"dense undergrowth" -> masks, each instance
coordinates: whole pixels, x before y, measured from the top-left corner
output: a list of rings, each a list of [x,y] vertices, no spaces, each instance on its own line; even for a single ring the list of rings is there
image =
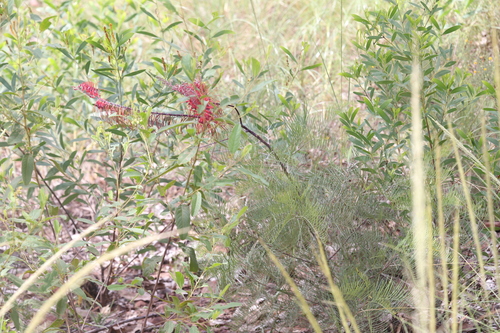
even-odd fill
[[[249,1],[198,3],[167,1],[44,2],[7,1],[0,3],[0,154],[0,231],[0,332],[66,331],[77,332],[108,330],[124,319],[114,315],[125,308],[118,300],[128,297],[147,301],[133,305],[139,332],[216,332],[218,318],[232,308],[229,330],[244,332],[286,332],[311,329],[318,332],[492,332],[498,330],[497,248],[499,165],[497,103],[500,83],[498,46],[493,3],[424,1],[417,3],[388,1],[363,11],[362,3],[321,1],[284,3]],[[146,319],[159,318],[153,325]]]

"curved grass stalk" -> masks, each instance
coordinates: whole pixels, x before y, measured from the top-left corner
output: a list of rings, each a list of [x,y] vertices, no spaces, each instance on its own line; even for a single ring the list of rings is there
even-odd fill
[[[456,210],[455,217],[453,227],[453,247],[452,270],[452,278],[451,282],[452,288],[451,311],[451,333],[458,333],[458,299],[460,291],[459,288],[459,277],[460,269],[459,264],[460,242],[460,219],[458,210]]]
[[[433,269],[432,261],[429,263],[428,247],[431,231],[429,227],[426,203],[425,187],[424,156],[424,147],[420,97],[422,76],[419,61],[416,59],[413,63],[413,69],[411,75],[411,104],[412,120],[411,147],[412,156],[411,167],[412,209],[412,226],[413,242],[416,270],[416,280],[413,289],[413,297],[417,321],[415,327],[416,332],[431,332],[435,331],[435,326],[431,327],[431,314],[430,310],[434,295],[429,293],[429,284],[434,282],[429,280],[429,269]]]
[[[496,235],[494,231],[494,223],[493,200],[492,195],[496,194],[491,187],[491,173],[487,173],[486,179],[487,183],[487,191],[488,213],[491,225],[491,237],[494,261],[496,278],[496,281],[500,281],[500,276],[498,252]],[[491,32],[493,48],[494,62],[494,74],[496,99],[497,105],[500,103],[500,54],[499,50],[497,28],[495,27],[491,27]],[[483,147],[483,153],[485,157],[485,162],[486,166],[490,171],[490,166],[489,164],[486,145],[485,134],[482,134],[484,142]],[[483,118],[482,132],[486,132],[486,121],[484,113]],[[500,126],[500,109],[499,107],[497,116]],[[496,180],[496,176],[492,178]]]
[[[103,263],[137,248],[152,242],[171,237],[179,233],[188,232],[187,227],[186,230],[181,229],[176,231],[171,231],[146,237],[130,243],[122,247],[106,253],[99,258],[89,263],[83,267],[77,272],[53,294],[50,298],[46,300],[37,312],[24,332],[29,333],[35,332],[37,327],[43,320],[54,305],[69,292],[79,286],[85,276],[91,273],[98,266]]]
[[[482,164],[478,158],[458,140],[453,133],[438,122],[434,120],[431,116],[427,116],[435,123],[451,140],[454,146],[456,145],[458,149],[462,151],[472,160],[476,163],[476,164],[483,172],[488,173],[490,178],[495,182],[497,186],[500,186],[500,179],[497,179],[497,177],[487,170],[486,166]],[[500,197],[496,193],[492,193],[495,195],[496,199],[500,200]]]
[[[104,224],[114,218],[118,214],[116,213],[113,215],[109,216],[102,219],[79,234],[72,240],[66,244],[56,253],[52,256],[39,268],[31,275],[7,301],[0,310],[0,318],[4,317],[7,312],[11,309],[16,299],[18,299],[21,295],[23,293],[29,289],[44,272],[51,268],[54,263],[58,259],[78,242],[86,236],[100,228]]]
[[[484,266],[484,261],[482,256],[482,252],[477,223],[470,192],[468,188],[464,169],[462,164],[457,142],[459,140],[452,140],[452,143],[454,151],[460,178],[464,194],[466,201],[466,205],[470,221],[473,239],[475,244],[480,273],[480,279],[484,292],[485,290],[485,278],[486,276]],[[449,124],[450,128],[451,133],[451,124]]]
[[[357,333],[361,333],[356,321],[345,300],[342,293],[339,288],[334,282],[328,264],[328,259],[326,255],[322,244],[318,235],[317,239],[320,252],[317,259],[321,269],[323,273],[327,279],[330,290],[334,298],[340,314],[342,324],[346,332],[350,333],[349,322],[351,323],[353,330]]]
[[[268,246],[260,239],[259,240],[260,244],[263,246],[269,257],[280,271],[283,276],[290,287],[293,293],[297,299],[300,306],[307,319],[313,328],[314,332],[318,333],[322,333],[322,331],[317,320],[314,316],[306,300],[293,280],[279,260],[272,252]]]
[[[440,275],[441,283],[444,289],[443,293],[444,297],[443,302],[443,308],[447,309],[449,304],[448,289],[448,273],[446,247],[446,236],[447,234],[445,226],[445,221],[443,207],[442,173],[441,164],[441,149],[439,145],[436,145],[435,150],[436,193],[437,205],[437,210],[438,230],[440,242],[440,251],[441,273]]]

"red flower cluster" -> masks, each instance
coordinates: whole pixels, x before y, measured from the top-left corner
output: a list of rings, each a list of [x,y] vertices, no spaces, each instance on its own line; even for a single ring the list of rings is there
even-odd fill
[[[181,116],[198,119],[197,132],[209,131],[214,134],[216,126],[220,123],[215,119],[221,116],[221,110],[218,103],[209,96],[207,85],[199,80],[197,80],[192,83],[184,83],[175,85],[168,81],[158,78],[162,82],[173,90],[184,96],[189,98],[186,102],[188,106],[188,115],[180,115],[157,113],[151,114],[150,124],[163,124],[173,116]],[[127,116],[131,115],[132,109],[118,104],[112,103],[100,97],[99,89],[91,82],[84,82],[72,89],[81,91],[91,98],[96,99],[94,106],[101,111],[101,115],[106,121],[124,126],[131,126],[130,122]],[[160,118],[169,118],[165,121]]]
[[[101,115],[106,121],[124,126],[129,126],[131,125],[127,116],[131,115],[132,108],[126,107],[118,104],[112,103],[104,99],[100,98],[95,102],[94,106],[101,111]]]
[[[79,86],[72,88],[75,90],[79,90],[81,91],[91,98],[98,99],[96,98],[100,98],[100,96],[99,89],[95,87],[94,83],[90,82],[84,82],[79,85]]]
[[[124,126],[129,126],[130,124],[126,116],[131,114],[132,109],[118,104],[112,103],[100,97],[99,89],[95,87],[94,83],[90,82],[84,82],[77,86],[72,89],[81,91],[91,98],[98,100],[94,104],[95,107],[101,111],[102,116],[106,121]]]
[[[219,124],[215,119],[221,116],[221,110],[218,106],[219,104],[208,95],[208,89],[205,83],[201,82],[200,80],[196,80],[192,83],[185,83],[174,85],[165,80],[161,79],[163,82],[173,90],[190,99],[186,101],[188,109],[191,115],[197,116],[198,120],[197,130],[200,132],[207,129],[213,133],[215,129],[214,124]]]

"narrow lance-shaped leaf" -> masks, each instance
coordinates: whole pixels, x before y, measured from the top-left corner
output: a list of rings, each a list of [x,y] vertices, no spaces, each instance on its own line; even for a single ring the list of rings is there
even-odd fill
[[[31,181],[32,175],[34,168],[34,159],[33,154],[29,153],[31,154],[25,154],[22,158],[22,177],[24,185],[29,185]]]
[[[184,285],[184,277],[182,273],[180,272],[175,272],[173,278],[179,288],[182,289]]]
[[[170,0],[164,0],[162,1],[165,7],[171,11],[177,14],[178,14],[178,13],[175,7],[171,2]]]
[[[296,63],[297,63],[297,60],[296,59],[292,54],[286,47],[282,46],[280,46],[281,50],[287,54],[292,60],[293,61]]]
[[[445,35],[453,32],[461,28],[461,25],[456,25],[458,26],[454,26],[447,29],[443,32],[443,35]]]
[[[186,247],[185,251],[189,256],[190,261],[189,259],[190,264],[189,269],[192,272],[198,272],[199,270],[199,266],[197,260],[196,253],[194,249],[190,247]]]
[[[216,38],[226,34],[234,34],[234,31],[230,30],[222,30],[220,31],[219,31],[212,36],[212,38]]]
[[[234,126],[233,130],[232,130],[228,140],[228,147],[231,153],[234,154],[238,149],[240,145],[241,131],[241,126],[242,125],[238,124]]]
[[[309,70],[320,67],[322,64],[320,63],[318,63],[313,65],[307,66],[302,68],[301,71]]]
[[[198,191],[193,196],[191,202],[191,216],[193,216],[193,217],[197,215],[201,207],[202,201],[202,196],[200,192]]]
[[[251,58],[251,60],[252,74],[254,78],[257,78],[259,75],[261,67],[260,63],[257,59],[253,58]]]
[[[181,205],[176,208],[175,213],[175,219],[176,225],[178,230],[190,228],[190,211],[189,206],[185,205]],[[183,230],[183,232],[179,235],[181,240],[183,240],[187,238],[187,230]]]
[[[195,72],[195,68],[193,67],[192,58],[190,55],[186,55],[182,57],[181,62],[182,67],[184,72],[188,77],[192,82],[194,80]]]
[[[50,27],[52,23],[51,24],[50,20],[57,16],[51,16],[46,18],[41,22],[40,22],[39,26],[40,32],[42,32],[46,30]]]
[[[150,12],[145,8],[142,5],[141,8],[140,8],[142,12],[154,20],[158,22],[159,20]]]

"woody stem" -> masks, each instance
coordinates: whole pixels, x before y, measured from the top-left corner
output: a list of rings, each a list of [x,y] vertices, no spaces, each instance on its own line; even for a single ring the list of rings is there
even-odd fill
[[[275,157],[286,176],[291,180],[290,174],[288,172],[286,167],[277,154],[270,144],[260,136],[256,133],[243,124],[240,112],[239,111],[234,105],[227,105],[230,107],[234,109],[238,115],[238,117],[240,125],[245,131],[253,136],[266,146],[273,156]]]

